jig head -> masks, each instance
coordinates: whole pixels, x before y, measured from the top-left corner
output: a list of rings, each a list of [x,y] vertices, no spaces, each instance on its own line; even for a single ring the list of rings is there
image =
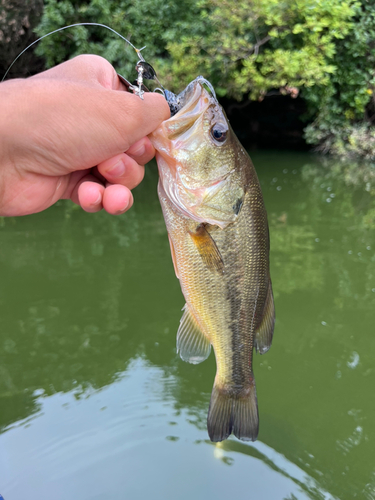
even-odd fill
[[[135,68],[138,75],[137,80],[132,84],[125,79],[125,78],[118,74],[119,78],[126,87],[128,91],[132,91],[142,99],[144,92],[149,92],[148,88],[143,83],[143,79],[152,80],[156,80],[160,87],[154,89],[154,92],[160,92],[166,100],[170,108],[171,116],[175,115],[181,107],[177,97],[174,93],[164,88],[159,80],[153,67],[143,59],[140,53],[141,49],[136,51],[140,59]]]
[[[135,49],[138,56],[140,60],[136,64],[135,68],[137,72],[137,78],[132,84],[125,78],[122,75],[118,74],[119,79],[125,86],[128,91],[133,93],[138,96],[142,99],[145,92],[149,92],[149,89],[143,84],[143,79],[157,80],[159,84],[160,83],[156,77],[156,73],[152,66],[144,60],[141,52],[145,47],[141,49]]]
[[[137,72],[137,78],[132,84],[125,78],[122,75],[118,74],[119,79],[125,86],[128,91],[133,93],[138,96],[142,99],[145,92],[149,92],[149,89],[143,84],[143,79],[152,80],[156,80],[163,89],[155,89],[156,91],[159,90],[164,96],[164,89],[157,77],[154,68],[148,63],[144,59],[140,53],[141,49],[137,49],[137,54],[140,59],[137,64],[135,68]]]

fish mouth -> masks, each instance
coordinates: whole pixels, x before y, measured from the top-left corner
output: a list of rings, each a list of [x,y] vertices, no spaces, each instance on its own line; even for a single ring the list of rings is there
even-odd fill
[[[202,76],[198,76],[197,78],[188,84],[188,85],[180,94],[176,95],[169,91],[165,90],[165,97],[167,101],[171,111],[171,117],[175,116],[179,111],[185,107],[194,96],[198,84],[202,86],[202,88],[208,89],[215,101],[217,102],[216,94],[213,87],[211,83]]]
[[[173,102],[174,115],[164,122],[165,132],[168,140],[173,142],[173,146],[174,150],[181,149],[186,140],[198,135],[193,133],[193,128],[199,128],[201,120],[207,109],[218,104],[215,92],[210,82],[201,76],[194,80],[177,96]]]

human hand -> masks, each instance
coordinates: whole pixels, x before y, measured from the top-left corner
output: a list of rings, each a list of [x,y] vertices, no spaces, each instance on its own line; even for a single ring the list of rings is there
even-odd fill
[[[144,100],[128,92],[124,92],[124,87],[111,64],[99,56],[86,55],[77,57],[44,72],[24,80],[12,80],[0,84],[0,215],[10,216],[31,214],[46,209],[60,199],[69,198],[88,212],[95,212],[103,209],[112,214],[124,213],[134,203],[131,191],[143,178],[145,164],[153,158],[155,151],[147,136],[164,120],[170,116],[169,106],[162,95],[154,93],[144,93]]]

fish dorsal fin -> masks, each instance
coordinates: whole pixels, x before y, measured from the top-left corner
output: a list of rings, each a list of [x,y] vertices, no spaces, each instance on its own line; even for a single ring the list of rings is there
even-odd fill
[[[255,333],[255,346],[256,350],[262,354],[268,351],[271,345],[272,341],[273,334],[275,321],[275,312],[271,281],[269,280],[267,295],[264,307],[262,320],[260,324]]]
[[[181,359],[192,364],[197,364],[205,360],[210,355],[211,346],[210,342],[202,332],[195,318],[186,304],[184,308],[184,313],[181,319],[177,335],[177,351],[180,355]]]
[[[195,232],[188,231],[203,261],[211,271],[219,272],[221,275],[224,271],[224,263],[222,257],[218,248],[215,242],[210,234],[207,230],[204,224],[200,224],[197,228]]]

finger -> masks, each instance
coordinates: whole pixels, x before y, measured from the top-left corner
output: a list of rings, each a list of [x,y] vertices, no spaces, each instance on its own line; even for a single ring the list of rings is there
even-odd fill
[[[123,140],[126,137],[128,145],[124,150],[125,152],[132,145],[140,139],[154,131],[162,122],[170,117],[170,110],[165,97],[160,94],[151,92],[145,93],[142,100],[138,96],[125,92],[115,92],[118,109],[118,117],[123,111],[123,119],[118,121],[116,124]]]
[[[103,208],[102,204],[103,194],[105,189],[103,185],[98,182],[96,178],[92,175],[88,174],[81,179],[77,184],[73,190],[71,194],[71,200],[75,203],[79,205],[87,212],[93,213],[99,211]]]
[[[132,145],[125,153],[132,158],[140,165],[144,165],[150,161],[155,155],[155,150],[151,142],[148,137],[144,137]]]
[[[109,184],[105,189],[102,200],[103,208],[110,214],[115,215],[119,215],[127,211],[133,204],[133,197],[131,192],[126,186],[116,185]]]
[[[77,186],[79,186],[81,180],[88,175],[89,175],[90,170],[86,170],[82,171],[76,171],[64,177],[67,179],[67,183],[64,191],[62,195],[61,194],[61,199],[72,199],[72,200],[73,202],[78,204],[78,199],[77,197],[74,201],[72,198],[73,192]]]
[[[142,180],[144,176],[144,166],[139,164],[132,158],[125,153],[121,153],[120,155],[116,155],[110,159],[100,163],[97,167],[99,173],[109,182],[113,184],[118,184],[125,186],[129,189],[132,189],[138,185]]]
[[[128,88],[121,81],[114,67],[104,58],[100,56],[91,54],[83,54],[73,58],[54,67],[32,76],[31,79],[37,79],[44,78],[85,82],[93,86],[98,85],[113,90],[128,91]]]
[[[86,82],[87,84],[99,86],[116,90],[123,90],[124,86],[120,82],[116,72],[112,65],[104,58],[98,55],[86,54],[82,54],[58,65],[52,68],[32,76],[31,79],[45,78],[72,81]]]
[[[96,182],[84,181],[79,187],[77,192],[78,198],[78,202],[82,209],[90,213],[94,213],[100,211],[103,207],[102,202],[104,191],[104,186]]]

